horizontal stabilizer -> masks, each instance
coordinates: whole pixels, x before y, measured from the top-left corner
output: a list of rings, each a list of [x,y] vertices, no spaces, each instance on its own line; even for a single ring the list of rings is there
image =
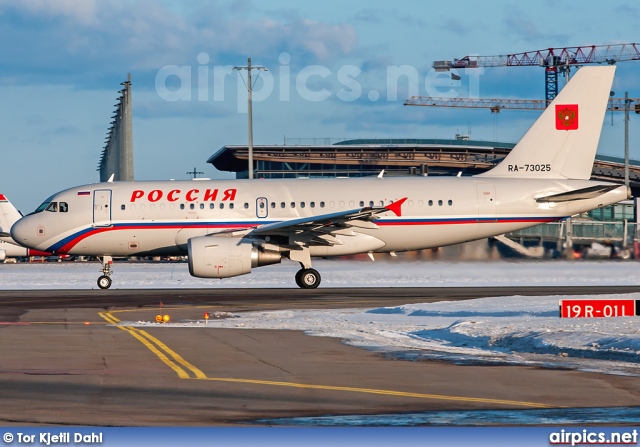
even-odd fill
[[[8,238],[11,237],[10,233],[6,232],[4,232],[0,231],[0,237],[4,238]]]
[[[535,202],[542,203],[552,203],[573,201],[596,198],[619,187],[621,185],[598,185],[568,192],[537,198]]]

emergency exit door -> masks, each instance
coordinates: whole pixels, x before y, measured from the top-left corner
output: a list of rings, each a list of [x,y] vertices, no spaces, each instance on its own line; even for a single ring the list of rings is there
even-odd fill
[[[256,199],[256,214],[258,218],[264,218],[268,217],[268,201],[265,197],[260,197]]]

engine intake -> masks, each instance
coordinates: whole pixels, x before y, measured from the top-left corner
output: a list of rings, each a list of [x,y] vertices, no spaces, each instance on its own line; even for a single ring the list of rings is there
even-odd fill
[[[195,277],[206,278],[227,278],[250,273],[252,268],[273,264],[280,263],[282,257],[279,252],[271,251],[265,251],[253,245],[250,239],[219,236],[202,236],[189,239],[188,244],[188,262],[190,274]]]

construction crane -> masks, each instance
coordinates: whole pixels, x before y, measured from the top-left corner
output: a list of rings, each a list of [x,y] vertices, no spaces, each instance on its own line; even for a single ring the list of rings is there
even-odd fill
[[[564,72],[568,78],[570,67],[588,64],[614,64],[620,61],[640,60],[640,44],[634,43],[599,45],[553,48],[506,55],[490,56],[473,56],[469,55],[452,61],[434,61],[433,68],[437,71],[447,71],[452,69],[490,67],[519,66],[540,66],[545,68],[545,98],[547,106],[558,94],[558,72]]]
[[[463,98],[429,97],[421,96],[413,96],[405,101],[404,105],[419,106],[477,108],[488,108],[493,113],[499,113],[502,109],[513,110],[544,110],[547,105],[545,100],[502,99],[490,98],[481,99]],[[607,111],[625,111],[625,98],[609,98]],[[640,114],[640,98],[630,98],[629,103],[635,104],[633,109],[636,114]]]

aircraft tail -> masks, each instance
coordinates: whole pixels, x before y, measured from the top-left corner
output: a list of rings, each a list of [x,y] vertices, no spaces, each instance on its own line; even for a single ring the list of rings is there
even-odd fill
[[[487,172],[479,175],[479,177],[548,178],[585,179],[590,178],[614,76],[615,66],[601,67],[581,67],[509,154],[499,165]]]
[[[9,234],[11,226],[19,219],[23,216],[20,213],[11,203],[4,194],[0,194],[0,238],[5,239],[10,238],[10,234]]]

